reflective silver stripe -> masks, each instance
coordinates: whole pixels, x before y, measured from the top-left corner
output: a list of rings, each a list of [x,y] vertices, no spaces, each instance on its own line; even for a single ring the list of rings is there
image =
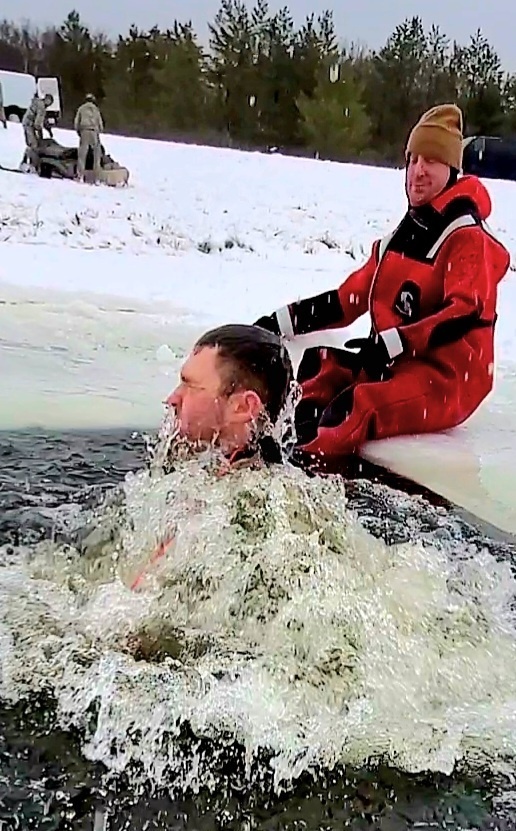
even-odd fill
[[[483,220],[481,223],[481,226],[487,235],[493,239],[496,242],[501,245],[503,245],[496,235],[493,230],[487,222],[487,221]]]
[[[465,215],[454,220],[447,226],[426,256],[426,259],[433,259],[449,236],[455,231],[461,228],[473,226],[478,224],[472,215]]]
[[[294,330],[288,306],[284,306],[276,311],[276,313],[278,324],[281,334],[288,340],[294,339]]]
[[[393,231],[381,239],[379,244],[378,257],[378,263],[380,263],[386,251],[388,245],[394,235],[394,231]]]
[[[372,279],[368,296],[368,308],[371,309],[373,293],[383,257],[390,242],[396,232],[397,228],[380,240],[378,250],[378,259]]]
[[[403,344],[397,328],[393,327],[393,328],[379,332],[381,338],[382,338],[388,353],[390,359],[393,360],[403,353]]]

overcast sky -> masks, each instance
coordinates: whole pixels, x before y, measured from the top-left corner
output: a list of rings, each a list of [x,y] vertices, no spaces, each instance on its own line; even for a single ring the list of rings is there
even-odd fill
[[[479,27],[497,50],[506,70],[516,71],[516,50],[514,25],[511,19],[512,0],[492,0],[477,5],[475,0],[337,0],[332,3],[325,0],[270,0],[271,10],[287,4],[297,22],[301,22],[308,13],[333,8],[340,40],[357,41],[372,48],[380,47],[396,25],[406,17],[416,14],[422,17],[426,28],[435,23],[452,38],[464,43]],[[93,29],[99,28],[110,34],[125,33],[132,22],[143,28],[150,28],[154,23],[164,28],[176,18],[181,21],[191,20],[204,42],[207,37],[206,21],[212,20],[219,6],[219,0],[111,0],[33,0],[1,0],[0,16],[17,21],[28,19],[41,26],[62,22],[72,7],[76,8],[85,22]],[[254,4],[249,0],[248,7]]]

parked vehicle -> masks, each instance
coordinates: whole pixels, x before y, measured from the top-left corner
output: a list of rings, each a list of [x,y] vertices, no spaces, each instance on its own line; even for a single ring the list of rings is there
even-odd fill
[[[37,89],[39,97],[43,98],[45,94],[51,94],[53,98],[53,103],[47,109],[48,119],[50,123],[57,124],[62,116],[62,112],[61,93],[59,81],[57,77],[47,76],[36,78]]]
[[[463,143],[463,172],[476,175],[481,178],[512,180],[516,181],[516,140],[492,136],[473,136],[465,139]]]
[[[5,113],[8,121],[21,121],[35,93],[42,97],[49,92],[54,98],[53,102],[47,109],[49,122],[56,124],[60,119],[62,111],[60,85],[57,77],[36,77],[28,73],[14,72],[0,69],[0,81],[2,85]]]

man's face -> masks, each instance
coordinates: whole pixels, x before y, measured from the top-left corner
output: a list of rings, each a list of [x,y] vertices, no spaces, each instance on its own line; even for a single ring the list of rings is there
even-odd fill
[[[406,186],[409,202],[412,207],[422,206],[432,201],[445,187],[451,174],[449,166],[439,161],[424,158],[423,156],[413,155],[409,161],[406,174]]]
[[[247,440],[249,427],[262,409],[262,402],[255,392],[247,390],[227,391],[227,382],[221,374],[222,363],[216,348],[204,347],[192,352],[182,367],[179,384],[166,401],[166,406],[174,408],[178,423],[180,434],[192,442],[205,442],[209,443],[218,438],[223,444],[238,446]]]

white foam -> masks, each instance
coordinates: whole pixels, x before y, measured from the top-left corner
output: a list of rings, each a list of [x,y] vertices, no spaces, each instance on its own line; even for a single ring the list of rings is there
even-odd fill
[[[453,548],[413,545],[389,546],[367,534],[347,509],[343,482],[307,478],[298,471],[235,472],[220,479],[198,462],[184,462],[165,478],[143,473],[128,478],[116,536],[111,538],[112,514],[93,517],[94,527],[105,532],[104,551],[88,549],[82,557],[48,542],[33,548],[29,561],[9,559],[0,570],[0,695],[14,701],[42,690],[55,696],[60,723],[84,730],[83,752],[115,773],[126,772],[136,787],[142,777],[174,789],[216,784],[216,761],[198,741],[180,741],[181,726],[188,722],[197,740],[241,743],[250,769],[264,750],[271,754],[276,788],[317,767],[360,766],[381,761],[408,772],[435,771],[451,773],[457,765],[472,772],[485,765],[495,774],[516,756],[516,636],[512,603],[516,587],[509,565],[459,542]],[[157,540],[173,528],[175,540],[135,594],[126,587],[148,560]],[[136,661],[126,649],[128,636],[136,634],[170,653],[169,660]]]

